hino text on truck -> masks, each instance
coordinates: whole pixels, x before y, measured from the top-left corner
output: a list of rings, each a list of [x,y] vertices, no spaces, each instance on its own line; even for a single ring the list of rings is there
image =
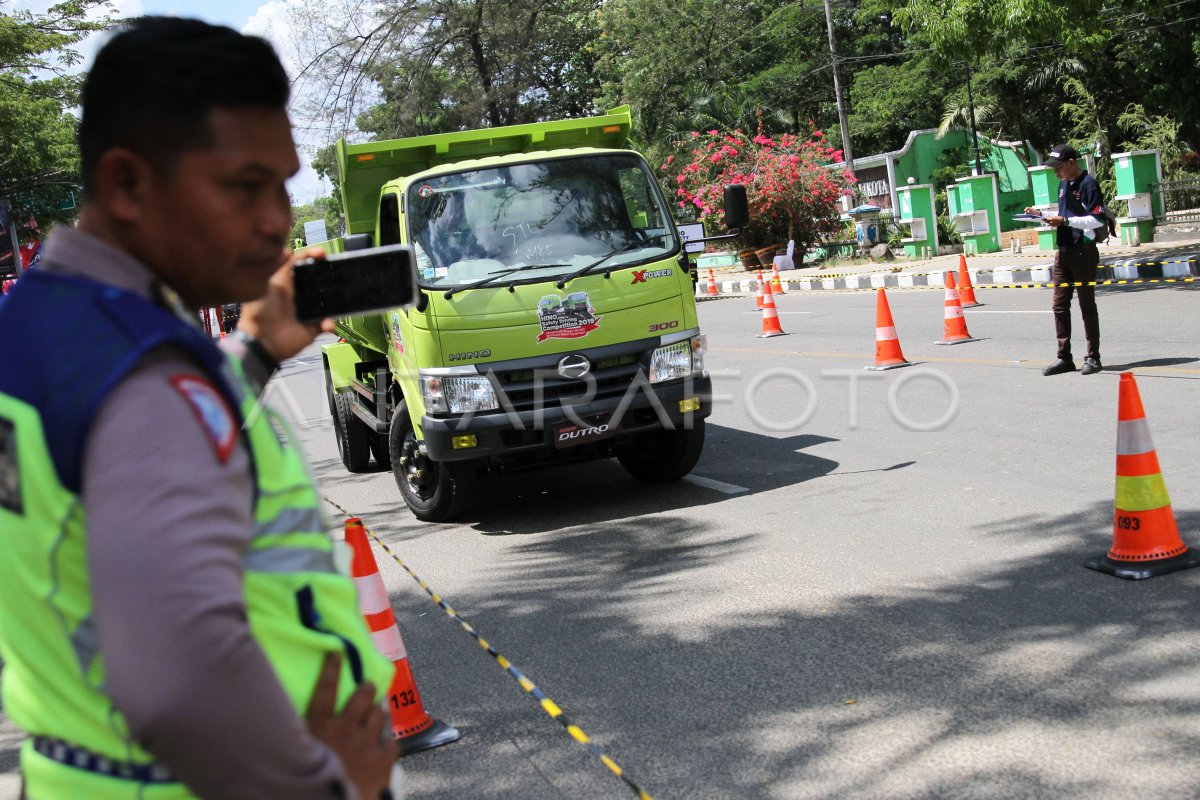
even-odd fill
[[[652,482],[676,481],[692,469],[702,453],[706,418],[711,412],[710,378],[704,370],[705,337],[699,331],[694,292],[683,243],[652,172],[640,154],[623,148],[631,127],[630,111],[622,106],[603,116],[360,144],[337,143],[336,150],[347,236],[323,244],[329,252],[408,243],[416,253],[419,293],[414,306],[337,320],[340,342],[322,347],[326,389],[342,462],[352,473],[368,470],[372,456],[381,468],[391,468],[407,506],[421,520],[447,520],[464,510],[474,482],[487,475],[613,456],[636,479]],[[742,186],[726,191],[726,223],[740,229],[748,215]]]

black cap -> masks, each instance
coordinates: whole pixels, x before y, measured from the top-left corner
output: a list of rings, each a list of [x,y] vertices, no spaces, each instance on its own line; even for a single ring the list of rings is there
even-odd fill
[[[1054,168],[1070,160],[1078,159],[1079,155],[1075,148],[1068,144],[1062,144],[1054,147],[1045,162],[1045,166]]]

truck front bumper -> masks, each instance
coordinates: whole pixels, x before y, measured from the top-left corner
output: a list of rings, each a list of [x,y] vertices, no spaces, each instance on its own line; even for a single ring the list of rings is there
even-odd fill
[[[434,461],[456,461],[526,453],[541,450],[570,450],[561,444],[564,429],[580,428],[587,434],[607,425],[599,435],[581,436],[580,443],[587,443],[655,430],[687,428],[694,420],[704,419],[711,414],[711,377],[706,373],[670,383],[635,386],[619,399],[607,399],[567,407],[553,406],[538,410],[504,412],[494,411],[449,418],[425,415],[422,419],[426,455]]]

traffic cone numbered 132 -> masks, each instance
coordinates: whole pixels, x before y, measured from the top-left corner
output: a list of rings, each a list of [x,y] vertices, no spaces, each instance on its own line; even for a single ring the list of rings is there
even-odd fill
[[[360,519],[352,517],[345,522],[345,539],[352,552],[351,575],[358,589],[360,608],[377,649],[394,663],[395,670],[388,692],[388,705],[392,721],[393,734],[399,745],[402,756],[457,741],[461,737],[458,730],[431,716],[424,708],[408,661],[405,647],[384,585]]]

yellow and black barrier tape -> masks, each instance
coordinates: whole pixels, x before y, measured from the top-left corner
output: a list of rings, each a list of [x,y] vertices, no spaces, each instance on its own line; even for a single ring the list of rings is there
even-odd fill
[[[607,768],[627,785],[640,800],[653,800],[652,796],[631,779],[617,763],[597,747],[582,729],[570,721],[560,707],[514,665],[477,632],[473,626],[454,609],[421,578],[384,542],[364,523],[364,530],[402,569],[410,575],[438,606],[510,675],[526,693],[533,697],[550,717],[559,722],[570,736],[582,745]],[[333,500],[325,497],[325,501],[349,518],[355,516]]]
[[[975,283],[972,288],[976,290],[999,289],[1027,289],[1072,287],[1155,284],[1164,283],[1190,283],[1200,281],[1200,277],[1175,278],[1115,279],[1089,282],[1064,282],[995,284]],[[885,288],[889,291],[916,290],[929,290],[944,291],[945,287],[938,285],[915,285],[917,286],[857,287],[849,287],[821,290],[825,292],[843,291],[852,292],[875,291],[879,288]],[[819,294],[819,291],[797,290],[788,291],[788,295],[798,295]]]
[[[823,280],[876,275],[882,272],[906,278],[927,277],[934,275],[943,275],[947,272],[954,272],[957,278],[958,270],[957,266],[949,266],[945,269],[928,272],[910,273],[894,266],[883,270],[874,270],[854,273],[826,274],[781,277],[784,283],[817,282]],[[1119,267],[1124,268],[1134,268],[1160,266],[1183,263],[1200,257],[1200,253],[1189,253],[1173,257],[1169,260],[1109,263],[1100,264],[1099,269]],[[1053,261],[1048,262],[992,268],[971,269],[977,273],[981,272],[992,273],[999,271],[1012,272],[1051,269]]]

